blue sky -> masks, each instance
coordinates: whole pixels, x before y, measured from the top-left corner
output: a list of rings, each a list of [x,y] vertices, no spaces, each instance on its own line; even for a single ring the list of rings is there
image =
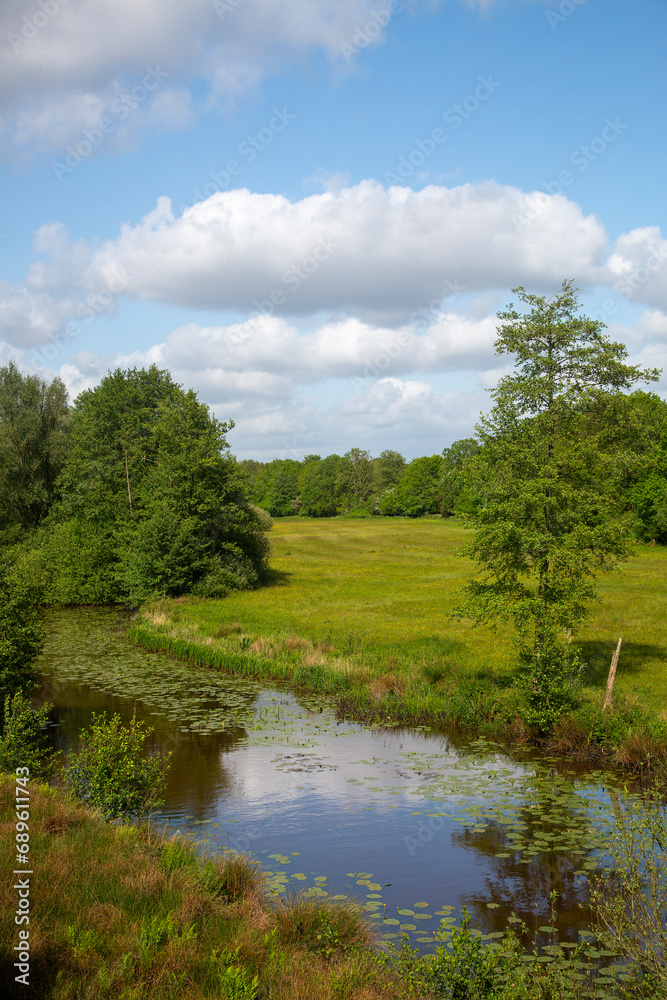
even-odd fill
[[[156,363],[199,392],[219,417],[237,422],[229,440],[238,457],[267,458],[395,447],[408,457],[438,451],[471,430],[507,360],[494,356],[495,314],[518,284],[544,295],[574,277],[586,312],[604,320],[637,362],[663,367],[667,358],[667,250],[664,187],[667,5],[661,0],[505,0],[468,3],[463,0],[213,0],[7,0],[0,13],[3,209],[0,219],[0,364],[11,358],[44,378],[63,377],[72,395],[98,382],[110,368]]]

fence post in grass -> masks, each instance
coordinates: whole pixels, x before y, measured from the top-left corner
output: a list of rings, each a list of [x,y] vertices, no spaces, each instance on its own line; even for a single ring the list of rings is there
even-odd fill
[[[619,638],[617,646],[612,658],[607,683],[606,691],[602,707],[602,711],[611,706],[612,700],[612,693],[619,659],[621,646],[622,642],[622,638]]]

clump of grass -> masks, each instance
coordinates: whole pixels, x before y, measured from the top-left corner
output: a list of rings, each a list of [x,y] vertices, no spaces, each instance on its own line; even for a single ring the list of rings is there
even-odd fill
[[[227,903],[232,904],[260,898],[264,890],[264,881],[257,865],[248,855],[231,855],[222,860],[208,859],[198,867],[198,876],[202,885],[210,892]]]
[[[213,633],[213,637],[218,638],[223,638],[243,632],[243,626],[237,622],[233,622],[221,625],[214,629]]]
[[[372,934],[363,917],[363,911],[359,905],[350,900],[338,901],[334,903],[309,899],[300,899],[295,902],[283,904],[276,911],[278,941],[289,946],[301,941],[306,948],[329,959],[336,954],[366,947],[372,943]]]
[[[256,655],[266,658],[269,658],[273,656],[273,647],[268,641],[261,637],[258,637],[250,646],[250,651]]]
[[[289,635],[282,641],[282,647],[285,651],[290,652],[307,649],[312,649],[312,644],[298,635]]]

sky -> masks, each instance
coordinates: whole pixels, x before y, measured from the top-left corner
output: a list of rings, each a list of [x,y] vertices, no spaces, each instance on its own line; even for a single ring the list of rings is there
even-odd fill
[[[632,363],[667,369],[667,221],[665,217],[667,0],[356,0],[3,0],[0,10],[0,177],[0,366],[14,360],[24,371],[64,380],[73,399],[113,369],[157,365],[206,402],[218,418],[236,423],[227,438],[238,459],[302,458],[305,454],[394,449],[409,457],[436,453],[469,434],[492,401],[488,392],[512,364],[494,351],[498,312],[517,300],[513,287],[548,296],[573,278],[585,313],[605,323],[611,337],[626,344]],[[667,373],[652,390],[667,393]]]

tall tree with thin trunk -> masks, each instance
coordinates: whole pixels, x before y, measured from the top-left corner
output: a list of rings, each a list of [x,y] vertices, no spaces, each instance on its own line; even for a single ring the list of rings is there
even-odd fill
[[[597,433],[589,415],[609,397],[631,387],[635,382],[656,380],[660,372],[628,365],[626,347],[607,338],[603,324],[581,315],[572,281],[564,281],[560,291],[548,299],[514,289],[527,311],[519,313],[512,304],[500,316],[495,354],[512,356],[515,368],[491,391],[495,406],[476,428],[483,448],[470,461],[470,473],[480,502],[467,519],[476,534],[467,551],[476,561],[482,577],[469,584],[456,614],[486,622],[511,621],[515,626],[529,703],[528,719],[542,730],[548,729],[568,705],[567,680],[577,661],[568,648],[568,639],[588,614],[588,605],[595,596],[596,575],[610,570],[629,553],[631,527],[615,492],[613,433],[608,425]]]

